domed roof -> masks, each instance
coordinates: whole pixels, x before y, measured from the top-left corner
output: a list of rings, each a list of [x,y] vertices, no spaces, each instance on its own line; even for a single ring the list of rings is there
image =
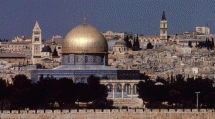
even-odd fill
[[[100,32],[95,28],[85,23],[83,24],[78,26],[71,30],[66,36],[63,42],[62,49],[62,53],[98,53],[103,53],[108,52],[108,45],[106,40],[101,32]]]
[[[122,45],[126,46],[126,42],[121,38],[114,44],[117,45]]]
[[[113,51],[113,46],[114,48],[115,44],[119,39],[119,37],[117,36],[115,37],[113,37],[113,39],[107,41],[108,45],[108,51]]]

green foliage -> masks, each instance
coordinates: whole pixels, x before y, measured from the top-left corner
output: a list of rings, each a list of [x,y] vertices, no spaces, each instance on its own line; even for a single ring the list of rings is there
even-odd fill
[[[53,50],[52,56],[58,56],[58,54],[55,46],[54,52]]]
[[[158,77],[156,81],[156,82],[155,82],[150,80],[140,81],[137,86],[137,90],[140,98],[142,98],[143,101],[148,102],[149,105],[152,105],[157,106],[155,105],[160,104],[163,102],[169,102],[167,103],[171,105],[173,104],[178,105],[182,105],[182,108],[195,108],[196,102],[196,93],[194,92],[200,92],[199,97],[199,104],[203,107],[210,107],[210,108],[215,106],[215,100],[214,102],[215,96],[215,88],[212,86],[213,82],[211,79],[205,78],[207,79],[202,79],[202,77],[199,77],[195,79],[193,78],[189,78],[185,81],[183,76],[181,75],[177,75],[175,80],[172,76],[172,81],[168,82]],[[165,85],[155,85],[156,83],[157,82],[162,82]]]
[[[128,34],[124,40],[126,43],[126,47],[128,48],[132,48],[131,40],[130,42],[129,39]]]
[[[40,79],[37,83],[33,83],[24,75],[16,75],[13,79],[13,84],[6,86],[6,82],[5,81],[0,79],[0,100],[1,108],[6,107],[8,107],[4,109],[23,109],[28,108],[32,109],[45,108],[45,109],[50,108],[56,108],[56,102],[60,108],[67,108],[74,107],[75,105],[75,101],[88,102],[93,102],[94,107],[105,107],[107,104],[107,100],[108,90],[106,86],[101,84],[100,83],[100,78],[92,76],[88,77],[87,83],[73,83],[73,80],[68,78],[62,78],[58,80],[52,76],[48,75],[48,76],[44,78],[41,74]],[[9,106],[5,106],[4,104],[5,100],[9,101],[7,102]]]
[[[192,47],[192,42],[190,40],[188,43],[188,46],[192,48],[193,46]]]
[[[136,51],[140,50],[139,42],[138,35],[136,35],[138,36],[134,38],[134,39],[133,48],[132,46],[133,51]]]
[[[153,49],[153,47],[154,47],[151,43],[150,41],[147,45],[147,48],[145,49]]]

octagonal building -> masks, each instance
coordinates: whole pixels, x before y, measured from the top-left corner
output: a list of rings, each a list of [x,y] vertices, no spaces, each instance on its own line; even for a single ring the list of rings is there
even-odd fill
[[[91,75],[97,76],[101,78],[101,80],[122,80],[139,79],[139,70],[118,70],[109,66],[107,66],[108,64],[108,45],[106,40],[101,32],[100,32],[95,28],[87,24],[86,23],[86,17],[84,20],[84,24],[78,26],[72,29],[66,36],[63,42],[62,49],[62,61],[61,66],[57,67],[53,69],[42,69],[32,70],[31,73],[31,78],[34,82],[38,81],[41,75],[45,77],[49,75],[54,77],[58,79],[61,78],[65,77],[71,79],[76,83],[81,82],[86,82],[86,79]]]

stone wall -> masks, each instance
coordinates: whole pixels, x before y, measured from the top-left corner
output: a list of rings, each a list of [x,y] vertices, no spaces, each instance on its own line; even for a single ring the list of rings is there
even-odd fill
[[[156,109],[151,110],[146,108],[143,112],[143,109],[103,109],[105,110],[98,109],[92,110],[94,109],[82,109],[77,110],[73,109],[74,110],[28,110],[30,111],[22,110],[5,110],[1,111],[0,116],[0,118],[7,119],[18,119],[16,118],[23,119],[35,118],[46,119],[64,119],[68,118],[79,119],[117,119],[115,118],[122,119],[146,119],[150,118],[157,119],[181,119],[179,118],[188,119],[198,119],[196,118],[202,119],[206,119],[204,118],[210,119],[214,119],[215,115],[215,114],[214,110],[212,110],[200,109],[199,111],[195,109],[189,110],[191,109],[186,109],[184,110],[180,109],[176,110],[172,109],[166,110],[168,109],[160,109],[162,110]]]

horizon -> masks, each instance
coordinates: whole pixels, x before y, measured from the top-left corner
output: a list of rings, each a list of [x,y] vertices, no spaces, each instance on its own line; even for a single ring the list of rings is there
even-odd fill
[[[17,36],[21,37],[22,36],[31,37],[33,28],[37,19],[42,32],[42,38],[47,40],[52,38],[52,36],[61,35],[64,39],[68,32],[77,26],[84,23],[84,14],[86,14],[87,23],[102,32],[106,32],[109,30],[117,32],[131,32],[134,34],[142,34],[148,36],[159,35],[160,30],[159,28],[163,10],[164,9],[166,16],[167,20],[168,30],[167,28],[168,35],[175,34],[180,34],[184,32],[188,32],[195,31],[196,26],[206,26],[207,23],[209,28],[210,28],[211,34],[215,33],[214,25],[215,13],[215,9],[212,8],[215,7],[215,2],[211,1],[205,1],[195,0],[187,1],[189,0],[179,1],[170,1],[166,0],[160,1],[155,1],[145,0],[137,1],[121,0],[115,1],[107,0],[101,2],[97,0],[81,1],[76,0],[70,1],[66,0],[62,1],[55,0],[49,1],[41,1],[43,0],[33,1],[24,0],[22,1],[0,1],[1,5],[0,10],[2,11],[1,20],[1,24],[0,39],[8,39],[10,40]]]

